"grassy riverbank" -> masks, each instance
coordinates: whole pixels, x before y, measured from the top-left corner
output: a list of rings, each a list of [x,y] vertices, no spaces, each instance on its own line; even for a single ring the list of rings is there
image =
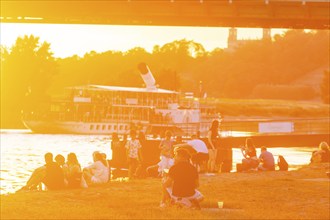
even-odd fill
[[[1,219],[329,219],[329,208],[330,182],[325,173],[329,169],[329,165],[319,167],[304,167],[297,171],[287,171],[243,173],[224,173],[211,176],[201,175],[201,183],[200,190],[205,196],[205,200],[201,203],[202,211],[172,208],[164,209],[159,208],[160,194],[160,179],[145,179],[126,182],[114,181],[99,187],[95,187],[86,189],[68,190],[52,192],[23,192],[7,195],[1,195]],[[224,201],[224,209],[217,209],[217,201]]]
[[[280,117],[314,118],[325,117],[329,117],[329,104],[325,104],[317,102],[307,101],[282,100],[260,99],[213,99],[211,98],[207,101],[214,104],[219,112],[224,116],[232,116],[257,117],[269,117],[273,118]]]

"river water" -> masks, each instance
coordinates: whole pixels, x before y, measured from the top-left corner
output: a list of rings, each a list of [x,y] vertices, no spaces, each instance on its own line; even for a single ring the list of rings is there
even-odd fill
[[[97,150],[106,153],[108,159],[111,159],[111,155],[110,144],[111,140],[109,136],[99,135],[80,135],[58,134],[36,134],[32,133],[28,130],[1,130],[0,134],[1,152],[0,186],[1,188],[0,193],[2,194],[14,192],[24,185],[35,168],[44,165],[44,160],[43,156],[46,152],[50,152],[54,155],[61,154],[66,157],[69,152],[75,152],[82,167],[88,166],[92,161],[92,153]],[[309,163],[311,152],[317,148],[317,146],[312,147],[286,148],[272,148],[268,150],[275,155],[275,159],[278,154],[284,155],[290,166],[290,169],[295,169],[300,166]],[[233,167],[242,160],[242,155],[239,149],[233,149]],[[260,154],[260,149],[258,149],[256,153]]]

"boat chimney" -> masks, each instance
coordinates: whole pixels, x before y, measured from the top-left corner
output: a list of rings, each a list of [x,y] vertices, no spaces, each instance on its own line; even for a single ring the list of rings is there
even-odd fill
[[[147,89],[153,90],[157,89],[156,86],[156,82],[149,68],[146,64],[146,63],[141,62],[143,63],[138,64],[138,68],[140,72],[140,74],[145,84]]]

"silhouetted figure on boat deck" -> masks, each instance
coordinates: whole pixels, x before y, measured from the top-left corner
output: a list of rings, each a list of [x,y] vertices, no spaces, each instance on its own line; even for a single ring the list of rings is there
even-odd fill
[[[63,189],[65,187],[64,180],[64,174],[62,169],[59,164],[53,161],[53,154],[51,153],[46,153],[44,157],[45,157],[45,165],[38,168],[33,172],[30,178],[27,182],[26,186],[22,187],[22,190],[26,190],[37,189],[39,185],[40,187],[42,182],[46,187],[46,189],[51,190]]]

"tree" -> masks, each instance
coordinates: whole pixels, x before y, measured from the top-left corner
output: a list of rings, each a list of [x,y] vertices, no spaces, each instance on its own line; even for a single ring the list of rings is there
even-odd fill
[[[1,62],[1,127],[16,127],[20,125],[20,113],[22,109],[29,109],[36,105],[36,103],[45,98],[47,90],[50,85],[52,76],[57,73],[57,65],[52,53],[50,50],[50,44],[46,42],[40,43],[39,38],[32,35],[17,38],[16,43],[12,46],[10,50],[4,52],[5,56],[2,57]]]

